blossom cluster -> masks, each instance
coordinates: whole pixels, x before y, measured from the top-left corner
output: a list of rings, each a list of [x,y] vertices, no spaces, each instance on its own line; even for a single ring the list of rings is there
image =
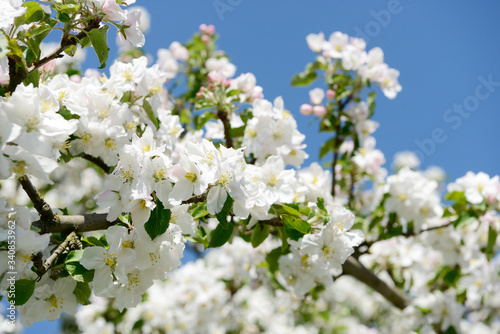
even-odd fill
[[[340,61],[343,68],[349,71],[354,71],[362,78],[378,84],[386,96],[391,99],[395,98],[397,94],[402,89],[398,81],[399,71],[389,67],[384,62],[384,55],[382,49],[376,47],[367,52],[366,49],[366,44],[364,40],[360,38],[351,37],[346,34],[339,32],[333,32],[327,41],[323,33],[315,34],[309,34],[306,39],[309,47],[312,51],[316,52],[326,61]]]

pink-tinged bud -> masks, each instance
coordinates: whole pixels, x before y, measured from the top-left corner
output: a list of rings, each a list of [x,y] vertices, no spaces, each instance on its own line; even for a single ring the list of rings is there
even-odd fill
[[[82,78],[81,77],[80,75],[76,74],[74,75],[73,75],[69,77],[70,81],[77,83],[80,83]]]
[[[230,87],[231,83],[232,80],[228,79],[227,81],[226,79],[225,86],[226,88]]]
[[[326,113],[327,112],[325,107],[321,105],[318,105],[313,107],[313,112],[315,116],[319,117],[323,117]]]
[[[201,98],[203,95],[204,94],[200,91],[196,93],[196,97],[199,98]]]
[[[215,33],[215,26],[213,25],[208,25],[207,28],[206,28],[204,33],[211,36]]]
[[[204,44],[208,44],[210,41],[210,36],[206,35],[203,35],[201,38],[201,39]]]
[[[326,95],[329,100],[333,100],[335,98],[336,94],[336,92],[330,89],[328,91],[327,89]]]
[[[300,112],[305,116],[311,115],[313,113],[313,109],[311,105],[307,104],[302,104],[300,107]]]
[[[55,59],[48,62],[42,66],[42,70],[47,73],[50,73],[54,71],[56,66],[56,61]]]
[[[199,31],[203,33],[205,33],[206,28],[207,30],[207,25],[205,24],[201,24],[199,27]]]
[[[213,83],[225,83],[226,78],[219,72],[217,71],[211,71],[210,73],[209,71],[208,77],[209,81]]]
[[[203,86],[201,87],[200,88],[200,92],[203,92],[205,89],[205,87]]]

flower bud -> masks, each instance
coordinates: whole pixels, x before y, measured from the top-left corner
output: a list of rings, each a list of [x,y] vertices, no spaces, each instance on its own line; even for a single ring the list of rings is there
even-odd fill
[[[336,94],[336,92],[330,89],[328,91],[327,89],[326,95],[329,100],[333,100],[335,98]]]
[[[311,105],[307,104],[302,104],[300,107],[300,112],[305,116],[311,115],[313,111],[313,109]]]
[[[315,116],[319,117],[323,117],[326,113],[327,112],[325,107],[321,105],[317,105],[313,107],[313,112]]]

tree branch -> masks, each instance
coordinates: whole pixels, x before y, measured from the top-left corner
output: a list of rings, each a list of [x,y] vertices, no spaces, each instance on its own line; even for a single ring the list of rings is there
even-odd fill
[[[18,180],[25,191],[34,205],[35,209],[37,210],[40,215],[42,220],[53,221],[57,223],[59,218],[53,212],[49,204],[44,200],[40,194],[36,189],[29,179],[27,175],[24,175],[20,177],[19,176]]]
[[[223,110],[217,109],[217,114],[219,118],[222,122],[224,127],[224,132],[226,147],[229,148],[233,147],[233,143],[232,138],[230,132],[230,124],[228,116],[228,113]]]
[[[110,168],[107,164],[105,164],[103,160],[100,158],[95,157],[88,154],[85,154],[81,157],[84,159],[89,161],[93,163],[100,168],[106,173],[109,174]]]
[[[58,222],[43,219],[33,222],[32,225],[40,230],[40,234],[51,233],[69,233],[73,231],[80,232],[86,232],[106,229],[121,222],[119,219],[112,222],[106,220],[107,214],[83,214],[85,215],[62,216],[58,216]]]
[[[260,223],[272,226],[285,226],[279,217],[275,217],[268,220],[262,220],[258,222]]]
[[[343,273],[351,276],[370,287],[382,295],[387,300],[400,309],[403,309],[411,303],[411,300],[395,287],[390,286],[384,282],[353,257],[348,257],[343,266]]]
[[[99,28],[99,25],[102,19],[101,17],[97,17],[90,20],[85,28],[79,33],[75,35],[69,34],[63,35],[60,46],[49,55],[45,57],[39,61],[33,63],[33,66],[28,72],[25,68],[21,71],[16,71],[14,60],[12,58],[12,64],[14,67],[11,66],[11,59],[9,56],[9,68],[15,69],[9,71],[9,85],[7,90],[11,93],[15,91],[16,87],[21,83],[32,73],[47,63],[55,59],[63,57],[63,52],[69,47],[75,45],[83,38],[87,36],[87,32],[91,31],[93,29]]]
[[[341,143],[341,138],[339,134],[339,133],[341,129],[341,113],[347,104],[352,100],[353,96],[351,93],[344,101],[339,103],[339,113],[337,121],[338,122],[335,131],[334,154],[333,158],[332,167],[332,186],[331,193],[333,197],[335,197],[335,193],[336,179],[335,169],[338,159],[338,149]]]
[[[70,243],[75,243],[78,238],[75,232],[71,232],[66,238],[46,260],[42,264],[35,260],[34,263],[36,268],[36,272],[39,278],[43,276],[50,268],[52,264],[58,257],[67,248]]]

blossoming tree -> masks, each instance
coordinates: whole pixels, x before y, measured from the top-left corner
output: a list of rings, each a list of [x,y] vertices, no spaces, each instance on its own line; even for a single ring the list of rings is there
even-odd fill
[[[145,43],[141,10],[130,6],[135,0],[62,0],[40,1],[0,0],[0,179],[0,249],[1,288],[9,303],[18,311],[22,325],[76,313],[76,323],[82,332],[191,333],[331,333],[390,333],[491,333],[500,330],[499,269],[498,250],[500,178],[472,172],[448,185],[443,202],[443,171],[435,168],[419,172],[417,159],[407,152],[396,159],[393,174],[388,174],[383,153],[376,149],[374,134],[378,124],[372,120],[377,90],[391,100],[399,93],[398,71],[385,64],[381,48],[366,50],[365,41],[335,31],[327,40],[323,33],[307,35],[307,44],[315,55],[314,61],[292,79],[292,85],[305,86],[321,81],[324,88],[313,88],[299,112],[318,118],[320,130],[332,135],[322,146],[319,158],[330,157],[325,169],[317,163],[302,168],[306,157],[304,137],[281,97],[268,102],[251,72],[235,77],[236,68],[224,53],[216,49],[215,27],[203,25],[188,43],[173,42],[168,49],[159,49],[155,63],[139,49]],[[93,49],[103,69],[108,61],[108,27],[115,26],[123,49],[120,58],[109,67],[109,75],[94,69],[82,71],[77,62],[84,49]],[[199,259],[180,267],[185,250],[199,253]],[[57,31],[62,35],[57,46],[43,42]],[[15,331],[7,317],[2,325],[9,331]],[[65,320],[66,333],[72,320]]]

